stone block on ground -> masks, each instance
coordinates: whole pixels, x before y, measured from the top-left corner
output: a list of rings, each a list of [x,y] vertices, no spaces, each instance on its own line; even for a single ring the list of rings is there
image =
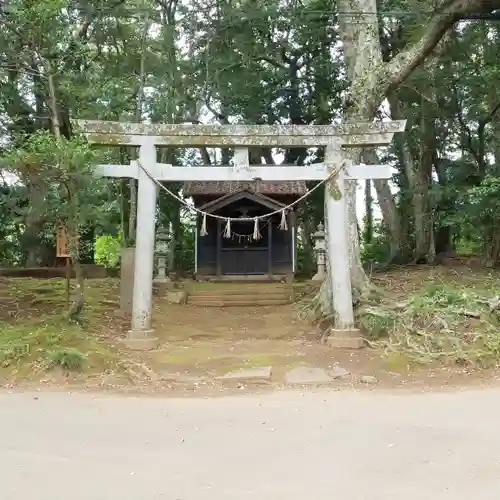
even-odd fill
[[[204,382],[206,378],[196,376],[192,376],[183,374],[164,371],[159,373],[159,379],[164,382],[173,382],[187,384],[198,384]]]
[[[285,379],[286,384],[293,385],[319,385],[332,383],[334,379],[330,376],[322,369],[318,368],[302,367],[298,367],[287,372]]]
[[[266,366],[264,367],[258,367],[245,369],[241,369],[229,372],[217,378],[222,381],[241,382],[269,382],[271,378],[272,370],[272,366]]]
[[[351,373],[347,370],[339,366],[336,366],[327,372],[329,376],[330,376],[335,379],[345,379],[350,377]]]
[[[360,382],[366,384],[376,384],[378,383],[378,379],[376,377],[369,375],[364,375],[359,378]]]
[[[187,292],[184,290],[169,290],[166,295],[167,295],[167,299],[168,303],[177,304],[183,304],[187,302]]]
[[[135,248],[123,248],[121,252],[120,277],[120,309],[128,313],[132,313],[132,304],[134,283],[135,255]]]

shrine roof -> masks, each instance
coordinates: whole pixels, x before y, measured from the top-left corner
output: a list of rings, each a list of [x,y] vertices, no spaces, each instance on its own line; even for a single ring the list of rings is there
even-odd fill
[[[183,191],[184,196],[209,195],[222,195],[231,193],[246,189],[253,192],[265,195],[294,195],[301,196],[307,192],[306,181],[293,181],[271,182],[260,181],[259,183],[254,182],[234,181],[201,181],[196,182],[184,182]]]

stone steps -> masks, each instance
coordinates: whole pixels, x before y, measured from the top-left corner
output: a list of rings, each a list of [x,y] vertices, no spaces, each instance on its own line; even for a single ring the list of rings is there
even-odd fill
[[[289,287],[281,286],[266,285],[258,287],[254,285],[246,285],[237,287],[225,287],[223,286],[207,290],[194,290],[189,293],[187,300],[188,304],[204,307],[242,307],[265,306],[272,306],[285,305],[291,303],[292,299],[292,292]]]
[[[216,296],[224,297],[230,299],[233,297],[256,297],[264,295],[266,297],[282,297],[290,294],[290,291],[286,289],[276,290],[250,290],[235,289],[231,290],[224,290],[220,291],[216,290],[196,291],[190,291],[190,297],[197,298],[204,298]]]
[[[189,304],[201,307],[244,307],[267,306],[277,306],[289,304],[291,300],[281,299],[254,299],[236,300],[230,301],[218,298],[208,300],[200,301],[192,301],[188,299],[188,304]]]

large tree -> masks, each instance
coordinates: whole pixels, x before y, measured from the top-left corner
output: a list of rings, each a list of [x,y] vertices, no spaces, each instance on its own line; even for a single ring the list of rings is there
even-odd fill
[[[339,0],[338,5],[339,12],[338,16],[348,80],[350,85],[344,101],[344,117],[346,121],[370,121],[374,119],[383,101],[422,64],[429,58],[451,28],[459,21],[480,14],[489,13],[500,7],[500,0],[442,0],[436,7],[433,2],[404,2],[398,8],[405,7],[407,12],[414,12],[416,20],[421,27],[405,37],[408,41],[403,47],[396,49],[393,57],[384,57],[384,48],[381,42],[381,31],[388,28],[381,25],[379,20],[383,15],[386,19],[382,24],[395,24],[388,38],[395,38],[404,34],[406,18],[395,22],[390,17],[395,15],[389,11],[385,16],[379,10],[380,3],[375,0]],[[348,233],[351,258],[351,277],[353,289],[356,295],[362,295],[369,284],[361,262],[356,213],[356,185],[351,181],[346,193],[350,223]],[[386,205],[386,218],[390,223],[394,221],[396,209],[391,202],[390,191],[386,181],[380,181],[375,185]],[[353,159],[360,161],[361,151],[352,151]],[[330,286],[328,278],[322,286],[328,290]],[[323,310],[331,309],[330,304],[323,304]],[[320,297],[330,297],[329,293],[322,293]]]

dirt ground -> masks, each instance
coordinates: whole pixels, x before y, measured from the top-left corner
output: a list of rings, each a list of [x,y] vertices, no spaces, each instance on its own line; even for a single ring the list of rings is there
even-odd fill
[[[282,387],[285,372],[293,367],[304,366],[327,368],[341,366],[356,376],[373,375],[378,379],[377,387],[401,387],[416,388],[495,384],[498,377],[496,369],[478,371],[464,366],[410,366],[379,350],[371,348],[355,351],[335,351],[318,341],[318,332],[313,326],[298,318],[296,305],[269,307],[235,307],[219,308],[169,304],[164,297],[155,297],[153,327],[161,342],[158,350],[146,353],[128,352],[120,342],[130,325],[129,320],[119,309],[118,279],[88,280],[86,287],[87,306],[83,326],[64,327],[58,319],[66,308],[64,279],[0,279],[0,351],[25,343],[29,345],[28,354],[0,366],[0,381],[3,376],[6,385],[72,385],[144,392],[175,392],[218,393],[223,390],[213,379],[225,372],[241,368],[272,365],[274,387]],[[445,267],[414,266],[396,269],[372,276],[373,282],[396,300],[402,300],[431,283],[473,289],[486,288],[500,288],[500,274],[492,271],[471,269],[465,266]],[[81,373],[71,374],[43,361],[48,353],[62,347],[56,342],[82,351],[89,358],[86,367]],[[33,328],[40,332],[41,324],[50,333],[33,341]],[[352,385],[352,380],[336,383],[338,388]],[[6,331],[9,342],[7,346],[1,339]],[[61,332],[57,341],[53,340],[54,331]],[[213,382],[198,382],[204,378]]]

